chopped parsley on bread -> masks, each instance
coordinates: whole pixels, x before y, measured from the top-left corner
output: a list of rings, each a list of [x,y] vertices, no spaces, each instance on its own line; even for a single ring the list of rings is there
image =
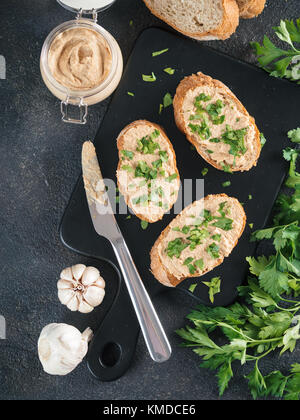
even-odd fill
[[[199,72],[183,79],[177,88],[173,103],[175,119],[177,126],[186,136],[189,141],[194,145],[198,153],[209,163],[216,168],[228,172],[247,171],[256,165],[261,152],[260,133],[253,119],[242,104],[229,88],[221,82]]]
[[[118,187],[120,192],[124,197],[126,203],[140,219],[152,223],[162,219],[165,213],[169,211],[177,200],[180,183],[180,179],[176,163],[176,156],[172,145],[163,129],[158,125],[145,120],[139,120],[130,124],[122,130],[117,140],[117,144],[119,155],[119,161],[117,172]]]
[[[156,279],[166,286],[174,287],[188,277],[199,277],[212,270],[223,262],[224,258],[229,256],[243,232],[246,224],[246,216],[243,207],[236,198],[228,197],[225,193],[216,195],[209,195],[204,198],[193,203],[184,209],[167,227],[159,236],[151,251],[151,270]]]

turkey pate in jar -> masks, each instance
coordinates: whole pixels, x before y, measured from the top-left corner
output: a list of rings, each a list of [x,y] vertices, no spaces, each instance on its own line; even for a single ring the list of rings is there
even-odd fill
[[[98,103],[109,97],[119,84],[123,70],[123,59],[119,45],[112,35],[103,28],[97,24],[97,10],[92,10],[93,19],[83,18],[83,11],[79,9],[76,20],[66,22],[58,26],[49,34],[44,43],[41,54],[40,65],[42,77],[47,87],[55,96],[61,100],[61,111],[65,122],[84,124],[86,120],[88,106]],[[70,115],[70,104],[79,107],[79,114],[76,119]]]

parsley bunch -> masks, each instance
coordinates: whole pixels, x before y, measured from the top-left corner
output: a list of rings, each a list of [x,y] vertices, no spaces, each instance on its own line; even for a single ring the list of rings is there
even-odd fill
[[[282,49],[273,44],[269,38],[265,35],[262,46],[256,42],[250,43],[258,57],[258,60],[262,68],[268,72],[273,76],[282,78],[286,78],[299,84],[300,84],[300,46],[296,45],[300,43],[300,18],[295,21],[281,20],[280,26],[273,28],[278,38],[282,41],[288,44],[289,48],[287,49]]]
[[[289,400],[300,400],[300,363],[291,365],[290,372],[286,375],[279,371],[274,371],[265,376],[261,371],[260,365],[263,358],[277,350],[281,355],[288,351],[293,352],[300,337],[300,302],[297,298],[300,294],[300,175],[295,169],[300,150],[292,148],[284,149],[283,157],[291,162],[286,184],[292,190],[292,194],[279,196],[276,207],[275,226],[255,232],[252,240],[272,240],[275,250],[274,255],[247,258],[252,276],[248,280],[247,285],[239,287],[239,301],[227,308],[199,306],[186,317],[193,323],[176,332],[185,340],[183,346],[194,347],[194,352],[202,358],[201,366],[217,372],[220,396],[224,393],[234,375],[233,362],[238,362],[242,365],[251,364],[252,369],[246,377],[253,398],[272,396]],[[300,128],[288,133],[289,138],[295,143],[300,143]]]

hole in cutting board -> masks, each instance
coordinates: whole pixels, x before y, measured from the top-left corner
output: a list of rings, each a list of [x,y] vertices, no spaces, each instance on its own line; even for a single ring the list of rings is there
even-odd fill
[[[121,357],[122,351],[120,346],[116,343],[111,342],[111,343],[106,344],[99,358],[99,360],[102,366],[107,368],[115,366],[119,361]]]

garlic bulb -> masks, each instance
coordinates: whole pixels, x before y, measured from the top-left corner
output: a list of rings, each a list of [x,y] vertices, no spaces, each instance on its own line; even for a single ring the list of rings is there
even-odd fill
[[[100,275],[99,270],[93,267],[87,267],[82,264],[78,264],[71,267],[69,267],[63,270],[60,275],[60,279],[57,284],[58,290],[58,297],[61,303],[67,306],[72,311],[78,311],[82,313],[89,313],[97,306],[101,304],[105,295],[105,281]]]
[[[88,343],[91,339],[93,335],[92,331],[89,327],[81,334],[77,328],[66,324],[49,324],[41,332],[38,342],[38,350],[39,358],[46,373],[53,375],[65,375],[71,372],[80,364],[87,353],[88,349]]]

